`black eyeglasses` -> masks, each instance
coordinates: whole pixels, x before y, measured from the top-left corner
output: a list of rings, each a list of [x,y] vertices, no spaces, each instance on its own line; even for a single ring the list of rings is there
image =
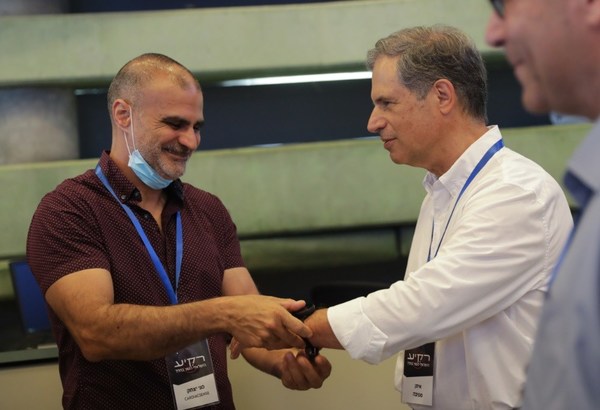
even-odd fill
[[[491,5],[499,16],[499,17],[503,18],[504,16],[504,0],[490,0]]]

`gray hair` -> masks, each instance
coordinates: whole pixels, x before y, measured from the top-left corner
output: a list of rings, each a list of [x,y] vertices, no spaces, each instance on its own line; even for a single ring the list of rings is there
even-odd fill
[[[486,69],[481,56],[472,40],[463,32],[455,28],[442,25],[436,25],[429,27],[416,27],[403,29],[377,41],[375,47],[368,51],[366,64],[368,69],[372,71],[376,61],[381,56],[398,57],[397,70],[399,81],[419,98],[425,98],[435,81],[443,78],[451,82],[456,90],[460,103],[465,111],[475,118],[487,121],[486,111],[487,97],[487,78]]]

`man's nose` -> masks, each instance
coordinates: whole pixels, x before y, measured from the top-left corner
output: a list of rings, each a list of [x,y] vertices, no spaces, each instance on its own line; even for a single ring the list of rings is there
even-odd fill
[[[503,47],[505,42],[505,30],[504,26],[505,22],[496,12],[492,12],[488,21],[485,34],[485,39],[487,43],[491,46],[496,47]]]
[[[377,111],[377,107],[375,107],[372,112],[370,116],[368,121],[367,128],[370,133],[378,133],[381,128],[382,130],[384,121],[383,120],[378,114],[376,111]]]
[[[179,138],[179,143],[183,145],[194,152],[198,147],[200,143],[200,131],[190,126],[186,131],[181,134]]]

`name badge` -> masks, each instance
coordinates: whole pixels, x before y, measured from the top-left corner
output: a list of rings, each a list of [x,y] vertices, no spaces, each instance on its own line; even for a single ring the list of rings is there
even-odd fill
[[[404,354],[404,369],[402,383],[402,402],[409,404],[417,404],[431,406],[433,401],[434,359],[435,343],[429,343],[417,348],[406,350]]]
[[[207,340],[206,339],[187,347],[165,358],[173,395],[175,406],[177,410],[196,409],[215,404],[219,402],[218,392],[214,373],[214,369]]]

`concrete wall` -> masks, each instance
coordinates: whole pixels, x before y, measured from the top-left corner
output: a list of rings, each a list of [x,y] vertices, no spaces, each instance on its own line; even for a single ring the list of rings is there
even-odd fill
[[[141,53],[151,51],[164,53],[183,62],[204,81],[240,77],[259,74],[292,73],[316,71],[335,71],[342,68],[363,69],[366,51],[373,46],[376,40],[406,26],[443,23],[460,27],[473,37],[483,52],[491,52],[483,40],[484,27],[491,10],[487,2],[478,0],[367,0],[292,5],[179,10],[155,12],[109,13],[0,17],[0,55],[10,56],[0,67],[0,85],[48,84],[79,85],[108,82],[124,62]]]
[[[410,235],[401,235],[398,231],[415,223],[424,193],[421,184],[424,170],[393,164],[378,139],[367,139],[293,145],[269,148],[251,148],[197,152],[190,161],[184,180],[219,196],[232,214],[242,241],[242,250],[250,270],[262,268],[309,267],[314,260],[323,266],[392,260],[405,253],[410,242]],[[27,231],[31,217],[41,198],[63,180],[94,167],[97,159],[0,166],[0,185],[3,190],[0,202],[0,260],[24,254]],[[571,152],[589,130],[589,124],[535,127],[504,130],[506,145],[536,161],[559,181]],[[0,262],[0,297],[11,292],[5,265]]]

